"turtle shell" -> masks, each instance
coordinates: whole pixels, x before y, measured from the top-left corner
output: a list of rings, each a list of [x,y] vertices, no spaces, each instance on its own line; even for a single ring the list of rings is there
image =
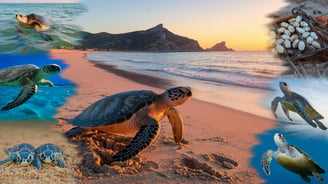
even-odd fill
[[[13,81],[17,80],[20,76],[25,75],[38,69],[39,69],[39,67],[35,65],[31,64],[25,64],[27,65],[22,65],[14,66],[0,70],[0,83],[12,82]]]
[[[289,145],[289,146],[294,148],[306,157],[316,168],[318,173],[325,173],[325,170],[322,168],[313,160],[303,151],[297,147],[293,145]]]
[[[122,122],[128,119],[135,113],[142,108],[153,103],[157,95],[153,91],[143,90],[138,90],[134,91],[131,91],[119,93],[111,96],[106,97],[94,103],[88,107],[80,114],[73,119],[68,122],[76,126],[85,127],[93,127],[109,125]]]
[[[12,153],[19,152],[23,150],[27,150],[31,152],[35,152],[35,148],[30,144],[26,143],[21,143],[23,144],[20,144],[11,148],[9,148],[6,150],[8,153]]]
[[[51,151],[59,153],[63,153],[62,149],[55,145],[50,143],[46,144],[44,144],[39,147],[36,149],[36,153],[38,153],[38,154],[43,152],[47,150],[51,150]]]

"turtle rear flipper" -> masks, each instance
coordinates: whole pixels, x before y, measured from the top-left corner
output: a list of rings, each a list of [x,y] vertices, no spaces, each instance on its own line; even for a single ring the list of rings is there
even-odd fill
[[[271,174],[270,165],[270,164],[272,160],[273,152],[272,150],[269,150],[263,154],[261,161],[262,168],[264,171],[266,175],[270,175]]]
[[[295,101],[293,104],[296,109],[298,113],[307,123],[313,127],[317,127],[317,126],[307,114],[306,115],[305,109],[302,108],[298,101]]]
[[[149,121],[144,123],[146,124],[142,126],[133,139],[125,148],[112,157],[112,161],[124,161],[131,158],[136,155],[141,151],[151,144],[151,142],[155,139],[158,134],[160,128],[159,125],[158,121],[150,117],[146,119]]]
[[[317,124],[319,128],[323,130],[327,130],[327,128],[322,122],[318,120],[314,120]]]
[[[25,85],[19,94],[13,101],[9,103],[1,109],[2,111],[7,110],[9,110],[18,106],[22,104],[32,97],[35,93],[37,90],[37,85],[35,84],[31,81],[29,81],[29,84]]]
[[[302,179],[308,183],[312,182],[311,181],[311,180],[308,176],[304,175],[300,175]]]
[[[324,182],[324,180],[320,175],[318,172],[312,172],[312,175],[322,183]]]

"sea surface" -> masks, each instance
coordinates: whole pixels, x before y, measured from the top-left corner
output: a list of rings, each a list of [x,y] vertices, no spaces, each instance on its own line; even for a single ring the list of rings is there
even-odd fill
[[[83,5],[78,3],[66,4],[31,3],[27,4],[21,3],[0,3],[0,53],[10,54],[21,53],[36,53],[45,52],[52,48],[75,46],[79,46],[82,39],[83,38],[80,32],[81,28],[73,23],[75,18],[83,13],[86,9]],[[38,32],[29,27],[19,24],[15,17],[16,14],[21,14],[26,15],[34,13],[43,16],[52,26],[48,31]],[[50,36],[54,41],[47,41],[43,38]]]

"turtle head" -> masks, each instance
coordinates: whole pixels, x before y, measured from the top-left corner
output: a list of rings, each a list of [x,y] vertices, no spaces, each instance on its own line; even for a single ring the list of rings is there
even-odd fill
[[[16,18],[18,22],[19,20],[19,22],[24,24],[28,24],[28,17],[21,14],[16,14]]]
[[[172,107],[183,104],[184,103],[192,97],[192,92],[190,87],[175,87],[167,90],[163,93],[166,103],[171,107]]]
[[[60,72],[61,71],[61,67],[59,65],[55,64],[50,64],[46,65],[40,68],[40,74],[42,77],[40,78],[45,78]]]
[[[286,82],[281,82],[280,81],[279,86],[281,90],[284,94],[289,94],[291,91],[289,87]]]
[[[27,150],[24,150],[20,151],[17,155],[17,159],[16,157],[18,164],[19,162],[21,166],[29,166],[27,165],[31,164],[34,159],[34,154],[31,152]]]
[[[43,152],[40,154],[40,159],[45,163],[50,163],[54,161],[54,156],[53,151],[49,150],[47,150]]]
[[[276,145],[280,148],[287,146],[288,144],[286,140],[283,135],[284,134],[278,133],[277,132],[274,136],[274,141]]]

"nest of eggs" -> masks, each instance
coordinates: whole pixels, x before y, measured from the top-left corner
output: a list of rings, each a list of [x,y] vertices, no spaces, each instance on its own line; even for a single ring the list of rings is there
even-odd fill
[[[313,59],[313,56],[323,51],[327,51],[328,49],[327,40],[325,40],[327,29],[327,27],[322,24],[318,22],[314,19],[306,15],[306,13],[296,8],[291,11],[293,15],[276,20],[271,26],[270,36],[273,38],[272,49],[273,54],[278,56],[283,59],[289,58],[293,62],[302,60],[305,61],[310,58]]]

